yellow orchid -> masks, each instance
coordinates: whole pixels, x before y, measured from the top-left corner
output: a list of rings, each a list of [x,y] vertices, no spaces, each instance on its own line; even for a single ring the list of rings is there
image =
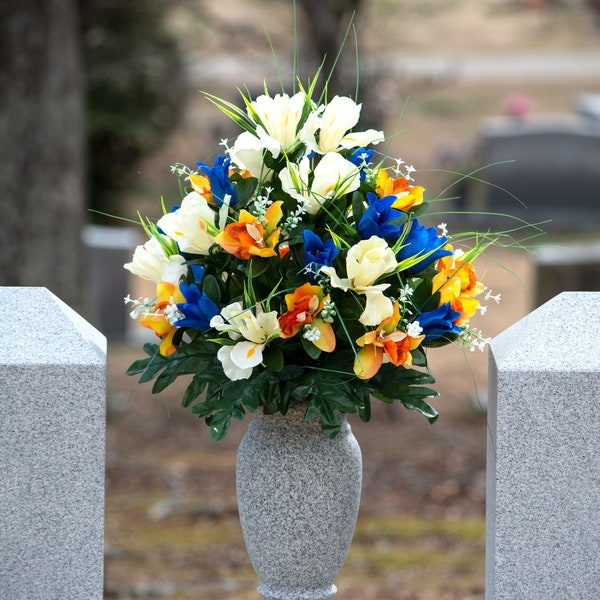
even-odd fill
[[[408,179],[404,177],[392,178],[385,169],[381,169],[378,173],[376,179],[376,192],[380,198],[388,196],[396,196],[396,200],[391,207],[399,210],[406,211],[415,206],[422,204],[423,200],[423,194],[426,189],[421,186],[411,186]]]
[[[212,195],[211,186],[209,180],[207,176],[196,174],[189,175],[189,180],[194,191],[198,194],[203,197],[212,204],[215,204]]]
[[[322,311],[326,299],[320,286],[307,283],[297,288],[293,293],[285,295],[285,300],[288,310],[278,318],[282,338],[287,338],[295,336],[305,324],[318,331],[318,335],[310,338],[313,344],[322,351],[331,352],[335,349],[336,342],[333,327],[322,319],[316,316]]]
[[[140,320],[140,324],[145,327],[152,329],[161,340],[160,349],[161,356],[168,356],[175,351],[175,347],[172,342],[174,336],[178,328],[173,325],[169,317],[168,312],[178,303],[184,303],[186,300],[179,289],[178,285],[162,281],[157,284],[157,301],[154,307],[154,312],[146,315]]]
[[[354,364],[354,373],[361,379],[370,379],[378,372],[384,361],[392,363],[396,366],[405,365],[412,365],[412,358],[411,351],[418,347],[425,335],[414,337],[403,331],[396,329],[400,321],[399,305],[395,301],[392,315],[384,320],[376,329],[365,334],[356,340],[356,343],[363,348],[357,353]]]
[[[459,312],[461,316],[454,324],[459,325],[469,322],[470,318],[474,316],[480,303],[474,297],[483,292],[486,287],[478,281],[472,265],[468,262],[460,260],[462,254],[460,250],[455,251],[451,245],[447,245],[445,249],[452,251],[451,255],[443,257],[438,261],[437,266],[438,273],[433,278],[432,282],[433,292],[440,291],[440,305],[450,302],[452,310]]]
[[[215,242],[228,252],[243,260],[249,260],[252,256],[269,257],[276,256],[277,252],[273,250],[279,241],[280,231],[278,224],[282,216],[282,201],[277,201],[272,203],[266,211],[262,223],[257,217],[242,209],[239,213],[239,221],[226,226],[224,230],[214,238]]]

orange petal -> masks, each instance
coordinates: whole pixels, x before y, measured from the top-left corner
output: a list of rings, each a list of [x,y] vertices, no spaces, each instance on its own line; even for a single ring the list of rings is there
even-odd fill
[[[410,356],[409,350],[410,348],[410,338],[405,334],[404,338],[399,341],[386,341],[383,343],[385,352],[390,362],[396,366],[406,364]]]
[[[319,339],[313,342],[314,345],[321,350],[327,352],[333,352],[336,345],[336,340],[334,331],[332,325],[316,317],[312,322],[312,326],[316,328],[320,333]]]
[[[283,201],[276,201],[271,204],[266,211],[264,216],[267,223],[266,231],[270,233],[274,231],[283,215],[282,208]]]
[[[358,353],[355,359],[354,366],[354,373],[361,379],[369,379],[375,375],[381,366],[383,359],[383,350],[377,346],[371,345],[366,345]]]
[[[160,345],[160,354],[163,356],[168,356],[172,354],[176,349],[172,342],[174,336],[178,328],[173,327],[171,331],[165,336],[163,338]]]

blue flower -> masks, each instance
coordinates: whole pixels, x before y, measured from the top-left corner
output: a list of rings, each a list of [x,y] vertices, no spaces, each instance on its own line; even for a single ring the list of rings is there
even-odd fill
[[[434,310],[422,313],[416,319],[423,330],[422,333],[426,336],[423,342],[430,342],[449,335],[461,333],[461,328],[453,323],[462,316],[459,312],[452,310],[449,301]]]
[[[173,324],[178,327],[187,327],[201,331],[209,329],[212,317],[220,313],[220,308],[197,287],[201,283],[204,273],[204,268],[198,265],[191,265],[192,272],[195,280],[193,284],[188,284],[184,281],[180,282],[179,289],[187,302],[177,304],[177,309],[183,314],[183,318]]]
[[[360,181],[365,181],[366,177],[366,170],[368,165],[371,160],[374,153],[374,149],[367,150],[361,147],[355,151],[349,159],[350,162],[357,166],[360,171]]]
[[[438,237],[436,228],[432,227],[428,228],[419,224],[416,218],[409,224],[410,230],[403,242],[403,246],[399,251],[396,256],[399,262],[408,259],[413,258],[419,255],[427,255],[427,256],[406,270],[414,274],[422,271],[441,257],[451,255],[452,251],[444,249],[448,239],[444,236]]]
[[[216,158],[214,167],[210,167],[203,163],[197,161],[197,165],[208,178],[210,183],[212,196],[214,201],[217,206],[222,206],[224,197],[230,195],[229,205],[234,206],[237,202],[237,193],[229,177],[229,167],[231,162],[231,158],[221,155]]]
[[[304,265],[311,279],[317,274],[321,266],[331,266],[333,262],[340,252],[339,248],[336,247],[332,239],[329,239],[324,242],[314,233],[309,230],[304,230],[302,233],[304,244]]]
[[[400,211],[391,208],[392,204],[397,200],[396,196],[387,196],[383,198],[378,198],[375,194],[370,192],[366,195],[370,206],[363,215],[358,225],[358,231],[362,239],[368,239],[374,235],[386,240],[390,240],[394,241],[400,237],[402,229],[397,225],[392,222],[399,219],[406,220],[406,215]]]

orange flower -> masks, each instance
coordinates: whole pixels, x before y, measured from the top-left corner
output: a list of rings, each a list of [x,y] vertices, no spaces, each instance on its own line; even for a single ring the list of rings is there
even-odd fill
[[[252,256],[269,257],[278,255],[274,249],[279,240],[280,230],[277,226],[282,216],[282,201],[272,202],[265,213],[263,223],[258,218],[244,210],[240,210],[238,222],[227,225],[223,231],[215,237],[215,241],[225,250],[242,260],[249,260]]]
[[[390,177],[386,170],[382,169],[378,173],[376,180],[376,192],[380,198],[388,196],[396,196],[396,201],[392,204],[392,208],[405,211],[422,203],[424,190],[423,186],[411,186],[407,178],[402,177],[394,178]]]
[[[473,267],[470,263],[460,260],[460,254],[454,253],[439,259],[437,266],[438,274],[433,277],[433,292],[440,291],[440,300],[439,305],[449,302],[452,309],[461,314],[460,318],[456,320],[455,324],[460,325],[468,322],[474,315],[479,305],[479,301],[473,298],[484,291],[485,287],[482,283],[478,281]],[[445,249],[453,250],[452,245],[447,245]]]
[[[210,183],[208,177],[201,175],[194,174],[189,176],[189,179],[192,186],[193,190],[203,197],[210,203],[214,205],[215,204],[212,195]]]
[[[304,325],[310,325],[319,331],[319,337],[311,342],[318,348],[327,352],[332,352],[335,348],[335,335],[331,324],[316,316],[323,308],[325,299],[321,287],[307,283],[298,288],[292,293],[285,296],[286,305],[288,309],[279,319],[279,324],[281,331],[281,337],[286,338],[295,336]]]
[[[163,281],[158,283],[157,288],[157,302],[155,305],[153,313],[147,315],[140,320],[140,324],[145,327],[152,329],[161,340],[160,349],[160,354],[164,356],[168,356],[176,351],[172,341],[177,329],[166,316],[166,310],[175,304],[182,303],[186,301],[179,289],[177,285]]]
[[[212,205],[216,205],[213,198],[211,185],[208,176],[196,174],[192,174],[188,176],[192,189],[202,196]],[[237,173],[243,178],[247,178],[251,177],[250,171],[245,170],[241,170]],[[229,176],[231,177],[236,171],[229,169]]]
[[[368,332],[357,340],[357,344],[362,347],[355,358],[354,369],[355,374],[361,379],[369,379],[377,373],[384,361],[390,362],[396,366],[405,365],[412,365],[412,358],[411,351],[417,348],[426,335],[411,337],[405,332],[396,329],[400,319],[398,302],[394,302],[394,313],[389,317],[383,320],[376,330]]]

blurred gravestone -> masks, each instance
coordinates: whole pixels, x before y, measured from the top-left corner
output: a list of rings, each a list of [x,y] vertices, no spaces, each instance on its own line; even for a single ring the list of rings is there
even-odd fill
[[[0,287],[0,410],[0,581],[0,598],[8,600],[101,600],[103,596],[103,566],[106,339],[70,308],[45,288]]]
[[[87,253],[87,292],[90,309],[89,320],[111,341],[123,341],[126,336],[127,323],[129,319],[123,299],[128,292],[128,273],[122,266],[130,260],[133,250],[138,242],[137,232],[130,228],[89,225],[83,229],[82,237]]]
[[[538,307],[564,291],[600,291],[600,243],[571,243],[554,246],[541,246],[536,249],[534,257],[534,305]]]
[[[479,167],[486,167],[476,175],[492,185],[475,186],[467,195],[467,209],[512,215],[530,222],[552,221],[543,227],[587,228],[600,225],[600,121],[582,117],[558,116],[539,119],[532,117],[495,118],[487,120],[481,129],[476,154]]]
[[[600,121],[600,94],[581,94],[577,100],[577,112],[586,117]]]

